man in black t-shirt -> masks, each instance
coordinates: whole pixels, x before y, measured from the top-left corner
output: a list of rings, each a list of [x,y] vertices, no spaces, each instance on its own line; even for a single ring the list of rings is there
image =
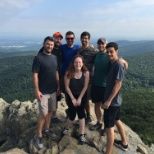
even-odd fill
[[[61,55],[61,51],[60,47],[62,43],[63,35],[59,32],[55,32],[53,35],[54,43],[54,47],[52,51],[52,54],[56,56],[57,57],[58,67],[59,79],[61,79],[60,71],[61,67],[62,56]],[[58,110],[54,111],[52,114],[52,118],[51,121],[52,123],[56,123],[61,122],[56,115],[57,111]],[[60,95],[58,96],[57,97],[57,104],[61,99],[61,95]],[[39,53],[42,53],[44,48],[43,46],[39,51]],[[57,106],[58,108],[58,105]]]
[[[32,67],[33,78],[33,82],[34,86],[36,99],[38,100],[38,104],[39,112],[37,127],[37,133],[34,137],[35,145],[38,149],[42,149],[43,147],[42,139],[42,135],[46,136],[52,139],[56,138],[55,134],[49,130],[52,113],[52,112],[56,111],[57,106],[56,95],[59,95],[59,80],[58,67],[57,60],[56,56],[52,55],[51,53],[53,49],[54,45],[54,40],[53,38],[48,36],[44,40],[43,52],[35,56]],[[42,131],[43,127],[44,129],[42,133]]]

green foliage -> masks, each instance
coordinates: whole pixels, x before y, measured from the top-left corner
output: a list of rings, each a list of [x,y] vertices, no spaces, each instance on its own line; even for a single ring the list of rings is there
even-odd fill
[[[145,90],[139,92],[137,91],[123,91],[123,103],[121,112],[122,116],[121,117],[124,123],[125,123],[130,127],[136,132],[137,132],[142,139],[146,144],[149,144],[154,143],[154,103],[154,92],[148,92]]]
[[[127,71],[126,72],[125,79],[123,85],[123,89],[128,90],[136,90],[145,89],[150,89],[154,88],[154,78],[153,80],[154,74],[153,68],[154,64],[154,52],[150,52],[150,53],[143,54],[138,56],[139,57],[128,57],[124,58],[128,61],[129,65],[129,67]]]
[[[0,64],[1,68],[0,69],[0,91],[1,97],[10,103],[16,99],[23,101],[30,100],[34,100],[33,91],[31,69],[32,63],[34,56],[19,56],[17,57],[1,59]]]
[[[154,63],[153,58],[154,60],[154,52],[152,52],[132,57],[128,57],[124,58],[129,62],[129,68],[126,72],[125,79],[123,85],[122,92],[124,101],[122,107],[122,120],[136,132],[137,132],[146,144],[154,143],[154,103],[154,73],[153,69]],[[4,54],[0,53],[0,57],[3,59],[0,59],[0,96],[9,103],[10,103],[16,99],[23,101],[29,100],[34,101],[34,92],[32,82],[32,75],[31,71],[32,63],[35,53],[29,52],[22,53],[16,52],[18,53],[9,53]]]

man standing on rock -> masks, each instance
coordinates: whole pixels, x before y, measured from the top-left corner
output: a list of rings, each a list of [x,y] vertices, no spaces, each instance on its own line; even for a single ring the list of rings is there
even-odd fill
[[[89,45],[90,39],[91,36],[89,32],[85,31],[83,33],[82,31],[80,38],[82,45],[79,49],[78,52],[79,55],[83,56],[84,60],[84,63],[85,65],[88,69],[90,73],[90,80],[87,92],[87,100],[85,108],[86,116],[85,115],[86,123],[91,123],[92,121],[90,113],[90,94],[91,84],[93,73],[93,67],[95,58],[97,53],[97,49],[96,49],[93,47]]]
[[[61,51],[60,47],[62,44],[63,35],[59,32],[55,32],[53,35],[54,43],[54,47],[52,51],[52,54],[56,56],[57,57],[58,67],[59,79],[61,79],[60,71],[61,67],[61,59],[62,61]],[[57,123],[62,122],[58,119],[57,114],[57,110],[52,113],[51,123]],[[61,99],[61,95],[57,96],[57,108],[58,106],[58,101],[62,100]],[[39,51],[39,53],[42,53],[44,51],[44,47],[42,47]]]
[[[44,39],[44,48],[43,52],[37,55],[34,59],[32,67],[33,76],[33,80],[36,98],[38,101],[39,114],[38,118],[37,127],[37,134],[34,136],[35,146],[39,149],[43,148],[42,137],[42,135],[49,137],[47,138],[55,139],[56,135],[52,132],[49,130],[52,113],[54,111],[56,111],[57,106],[56,101],[56,97],[57,93],[59,96],[59,81],[58,66],[56,56],[52,55],[51,53],[53,49],[54,45],[54,39],[49,36]]]
[[[111,42],[107,44],[106,49],[107,55],[111,63],[111,65],[108,76],[107,81],[104,98],[104,102],[103,106],[104,110],[104,120],[105,128],[107,132],[107,144],[106,153],[104,154],[111,154],[112,152],[113,143],[125,151],[128,150],[128,145],[125,132],[124,127],[120,119],[120,107],[122,102],[122,98],[119,91],[120,91],[122,84],[122,83],[124,76],[125,69],[124,65],[120,62],[119,63],[118,52],[118,46],[115,42]],[[121,140],[114,140],[114,127],[115,123],[117,127],[121,137]]]

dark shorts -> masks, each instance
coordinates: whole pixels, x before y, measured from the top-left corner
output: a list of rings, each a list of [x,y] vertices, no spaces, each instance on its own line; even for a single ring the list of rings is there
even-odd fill
[[[109,128],[114,127],[116,121],[120,119],[120,106],[110,106],[109,109],[105,109],[104,112],[104,124],[106,128]]]
[[[85,118],[85,110],[84,112],[85,105],[87,101],[87,94],[86,92],[82,98],[81,103],[81,105],[77,107],[74,106],[70,97],[69,96],[68,94],[68,100],[69,114],[69,118],[72,122],[75,118],[77,113],[79,119],[81,119]],[[74,99],[75,97],[76,99],[80,96],[78,95],[74,95]]]
[[[97,103],[102,102],[103,104],[104,97],[105,87],[101,87],[93,85],[92,84],[91,91],[91,99],[93,103]]]

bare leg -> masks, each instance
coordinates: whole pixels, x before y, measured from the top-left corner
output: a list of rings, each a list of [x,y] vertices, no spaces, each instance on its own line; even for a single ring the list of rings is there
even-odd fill
[[[102,122],[102,113],[101,106],[101,102],[97,103],[95,103],[95,112],[97,120],[97,121],[100,125]]]
[[[87,114],[88,112],[90,115],[90,103],[88,99],[85,106],[85,110]]]
[[[115,124],[116,124],[118,130],[121,137],[122,143],[122,144],[127,145],[128,144],[126,139],[126,135],[125,132],[124,127],[121,120],[117,120]]]
[[[48,113],[46,117],[44,128],[47,129],[51,128],[50,127],[50,125],[52,113],[51,111],[49,112]]]
[[[66,122],[66,127],[65,125],[66,129],[70,129],[68,128],[72,125],[73,121],[72,121],[68,118]]]
[[[107,146],[106,153],[104,154],[112,154],[112,150],[114,141],[114,127],[110,127],[112,128],[106,128],[107,134]]]
[[[85,118],[81,118],[83,119],[79,119],[79,130],[80,134],[84,134],[85,132]]]
[[[57,111],[58,110],[52,112],[52,117],[56,117]]]
[[[37,123],[37,135],[40,137],[42,137],[42,130],[45,123],[45,122],[47,115],[39,115]]]

